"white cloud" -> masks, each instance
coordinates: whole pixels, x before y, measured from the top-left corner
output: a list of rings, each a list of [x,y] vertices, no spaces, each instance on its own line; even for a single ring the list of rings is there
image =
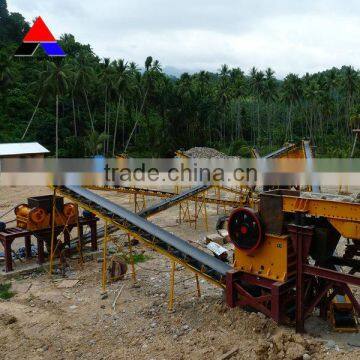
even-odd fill
[[[184,0],[180,2],[161,0],[105,1],[101,2],[92,0],[83,1],[57,0],[40,1],[12,0],[9,4],[9,10],[21,12],[28,21],[41,14],[56,37],[65,32],[74,34],[77,39],[84,43],[90,43],[97,54],[102,57],[122,58],[142,64],[147,55],[151,55],[163,64],[189,70],[205,69],[215,71],[224,63],[243,68],[246,72],[253,66],[260,68],[272,67],[280,77],[291,71],[300,74],[348,64],[360,68],[360,52],[357,42],[360,36],[360,23],[357,16],[360,10],[360,3],[354,0],[343,1],[333,0],[274,1],[258,0],[253,1],[225,0],[221,1],[201,0]]]

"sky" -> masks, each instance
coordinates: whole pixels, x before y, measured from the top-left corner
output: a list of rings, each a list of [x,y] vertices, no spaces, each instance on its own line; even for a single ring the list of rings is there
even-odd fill
[[[128,61],[134,61],[142,67],[146,57],[150,55],[170,71],[187,71],[192,72],[200,70],[217,71],[224,62],[231,67],[239,67],[247,73],[253,66],[259,69],[273,68],[280,79],[290,72],[301,75],[320,71],[335,66],[350,65],[360,69],[360,1],[356,0],[246,0],[183,0],[179,1],[167,0],[75,0],[8,0],[8,9],[13,12],[19,12],[30,22],[40,14],[57,39],[64,33],[72,33],[78,42],[90,44],[97,55],[114,59],[123,58]]]

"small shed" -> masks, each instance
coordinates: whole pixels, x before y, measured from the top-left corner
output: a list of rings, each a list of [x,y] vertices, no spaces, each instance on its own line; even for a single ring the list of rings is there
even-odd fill
[[[11,157],[22,158],[43,158],[50,151],[37,142],[28,142],[24,143],[0,143],[0,158],[7,158]]]

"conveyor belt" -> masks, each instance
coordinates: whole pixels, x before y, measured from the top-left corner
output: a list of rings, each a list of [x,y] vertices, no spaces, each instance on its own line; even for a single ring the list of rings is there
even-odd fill
[[[296,144],[289,144],[275,151],[264,156],[265,159],[276,158],[284,153],[285,153],[296,148]]]
[[[175,193],[161,190],[150,189],[146,188],[132,187],[113,185],[110,186],[108,185],[106,186],[87,186],[88,189],[95,190],[101,190],[114,191],[127,194],[133,194],[158,197],[164,198],[167,198],[175,195]]]
[[[92,190],[107,191],[114,191],[127,194],[135,194],[147,196],[152,196],[164,198],[168,198],[176,196],[178,194],[171,192],[154,190],[152,189],[139,188],[119,186],[105,186],[107,187],[99,186],[88,186],[87,188]],[[231,200],[220,198],[204,197],[203,201],[208,204],[220,205],[232,207],[238,207],[242,205],[242,202],[239,200]],[[228,192],[239,193],[239,191],[234,189],[230,191],[231,188],[221,187],[220,188]],[[199,198],[196,194],[189,197],[189,200],[194,201],[199,200]]]
[[[310,142],[308,141],[303,141],[303,146],[305,154],[306,159],[308,166],[309,171],[313,172],[313,155],[312,150],[310,146]],[[320,186],[317,180],[316,179],[312,179],[312,181],[311,188],[312,192],[319,193],[321,192]]]
[[[145,218],[154,215],[159,212],[167,209],[185,200],[186,199],[196,195],[207,190],[212,186],[209,185],[199,185],[174,196],[163,200],[157,204],[155,204],[139,212],[138,215]]]
[[[91,211],[119,228],[130,232],[132,235],[166,256],[169,257],[209,280],[219,285],[223,286],[222,281],[227,272],[232,269],[231,266],[221,261],[193,246],[184,240],[172,234],[132,212],[82,187],[76,186],[70,186],[66,187],[60,187],[55,190],[81,206]]]

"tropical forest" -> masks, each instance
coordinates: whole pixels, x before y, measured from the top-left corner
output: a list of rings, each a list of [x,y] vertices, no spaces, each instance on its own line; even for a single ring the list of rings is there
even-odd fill
[[[62,34],[59,43],[68,56],[64,58],[49,58],[39,48],[33,57],[17,58],[13,55],[31,26],[20,13],[9,13],[6,0],[0,0],[0,143],[37,141],[50,150],[53,157],[79,157],[101,155],[110,157],[125,154],[136,157],[173,157],[176,150],[200,146],[213,147],[229,155],[248,156],[252,147],[256,147],[261,154],[267,153],[288,142],[296,142],[302,139],[310,139],[319,157],[349,157],[354,139],[353,129],[357,127],[360,113],[360,82],[359,71],[346,63],[340,68],[333,68],[317,73],[299,75],[291,72],[282,78],[278,77],[275,69],[243,69],[220,63],[217,72],[201,71],[194,73],[185,73],[177,77],[165,73],[158,54],[150,54],[141,65],[129,59],[123,59],[120,53],[117,59],[101,58],[94,53],[90,44],[80,44],[72,34]]]

